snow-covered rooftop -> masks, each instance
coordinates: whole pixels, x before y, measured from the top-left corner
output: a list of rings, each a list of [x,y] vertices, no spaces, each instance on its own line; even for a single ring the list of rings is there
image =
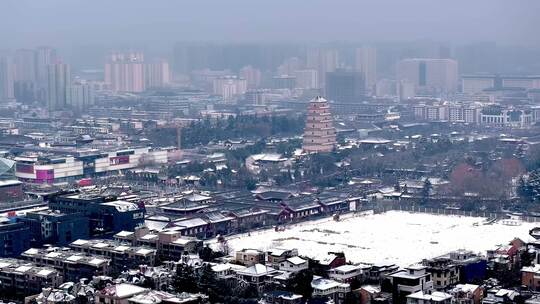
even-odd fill
[[[102,205],[115,207],[114,208],[119,212],[137,211],[139,208],[136,204],[124,201],[114,201],[112,202],[102,203]]]

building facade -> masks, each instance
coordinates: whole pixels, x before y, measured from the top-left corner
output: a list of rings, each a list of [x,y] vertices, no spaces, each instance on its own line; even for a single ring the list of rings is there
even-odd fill
[[[71,91],[70,89],[71,79],[70,68],[68,64],[60,63],[55,63],[47,66],[47,105],[49,111],[57,111],[66,110],[66,107],[70,98]]]
[[[358,103],[362,101],[365,91],[364,89],[365,81],[362,73],[351,71],[337,71],[333,72],[329,72],[326,76],[325,94],[327,98],[333,101],[344,103]]]
[[[171,81],[171,74],[168,61],[164,60],[157,60],[153,62],[145,63],[145,71],[144,75],[145,81],[145,88],[161,88],[165,87],[169,85]]]
[[[430,95],[451,94],[457,92],[458,86],[458,65],[457,61],[450,59],[405,59],[400,61],[397,66],[397,75],[396,80],[409,82],[414,86],[416,94],[426,94]]]
[[[373,93],[375,90],[375,85],[377,82],[377,52],[375,47],[364,46],[357,49],[355,53],[355,69],[361,73],[364,81],[364,86],[366,91]]]
[[[12,58],[8,56],[0,56],[0,102],[5,102],[14,100],[14,78],[15,72]]]
[[[129,52],[127,53],[114,53],[109,56],[108,61],[105,65],[105,82],[109,84],[111,90],[123,92],[143,92],[145,89],[145,80],[144,75],[145,71],[144,60],[144,55],[139,52]]]

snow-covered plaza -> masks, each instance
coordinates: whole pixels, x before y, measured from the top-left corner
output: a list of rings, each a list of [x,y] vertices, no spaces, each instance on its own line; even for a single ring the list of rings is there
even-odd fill
[[[284,231],[264,230],[228,237],[228,245],[233,251],[248,248],[264,250],[275,247],[297,248],[300,255],[314,257],[332,251],[344,251],[348,260],[367,263],[391,262],[403,267],[418,262],[425,258],[435,257],[457,249],[465,249],[484,254],[486,250],[501,244],[506,244],[516,236],[524,240],[529,240],[528,230],[536,226],[532,223],[520,222],[516,225],[508,225],[501,222],[486,224],[486,219],[477,217],[452,216],[391,211],[381,214],[366,213],[355,215],[347,215],[338,222],[328,218],[288,226]]]

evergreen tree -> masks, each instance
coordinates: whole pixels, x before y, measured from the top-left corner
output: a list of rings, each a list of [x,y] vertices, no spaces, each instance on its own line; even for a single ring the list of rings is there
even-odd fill
[[[313,272],[308,269],[292,274],[286,284],[286,289],[294,293],[302,295],[306,299],[310,299],[312,295],[313,289],[311,285],[313,278]]]
[[[210,264],[206,264],[202,267],[197,283],[197,287],[200,292],[207,294],[210,296],[213,292],[214,287],[215,288],[217,280],[215,273],[212,270]]]
[[[401,187],[398,179],[394,185],[394,191],[397,192],[401,192]]]
[[[173,285],[174,289],[178,292],[183,292],[194,293],[198,292],[195,273],[192,267],[184,264],[178,264],[175,276],[173,280]]]
[[[431,197],[432,185],[429,179],[427,178],[426,178],[421,192],[422,198],[422,203],[426,205],[429,200],[430,195]]]
[[[531,172],[527,181],[527,190],[533,201],[540,201],[540,169]]]
[[[527,181],[522,177],[519,179],[516,191],[518,196],[522,198],[523,200],[528,202],[533,200],[532,190]]]

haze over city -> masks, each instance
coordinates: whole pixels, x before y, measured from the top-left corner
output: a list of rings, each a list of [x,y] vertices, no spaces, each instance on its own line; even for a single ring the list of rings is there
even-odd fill
[[[210,304],[538,304],[540,300],[540,26],[539,0],[288,0],[175,1],[169,0],[2,0],[0,8],[0,304]]]
[[[174,1],[168,0],[156,1],[128,0],[112,1],[53,0],[45,1],[17,0],[4,0],[0,14],[3,24],[0,31],[4,46],[23,47],[45,44],[67,46],[80,44],[155,43],[169,44],[177,40],[240,42],[253,41],[257,42],[312,41],[318,42],[337,41],[406,41],[427,39],[460,43],[478,41],[493,41],[504,44],[536,45],[540,42],[536,30],[540,25],[536,14],[540,8],[538,1],[530,0],[507,1],[497,0],[485,0],[469,1],[465,0],[445,1],[415,0],[406,1],[394,0],[380,0],[354,1],[346,0],[330,1],[316,0],[307,2],[279,0],[275,1]]]

